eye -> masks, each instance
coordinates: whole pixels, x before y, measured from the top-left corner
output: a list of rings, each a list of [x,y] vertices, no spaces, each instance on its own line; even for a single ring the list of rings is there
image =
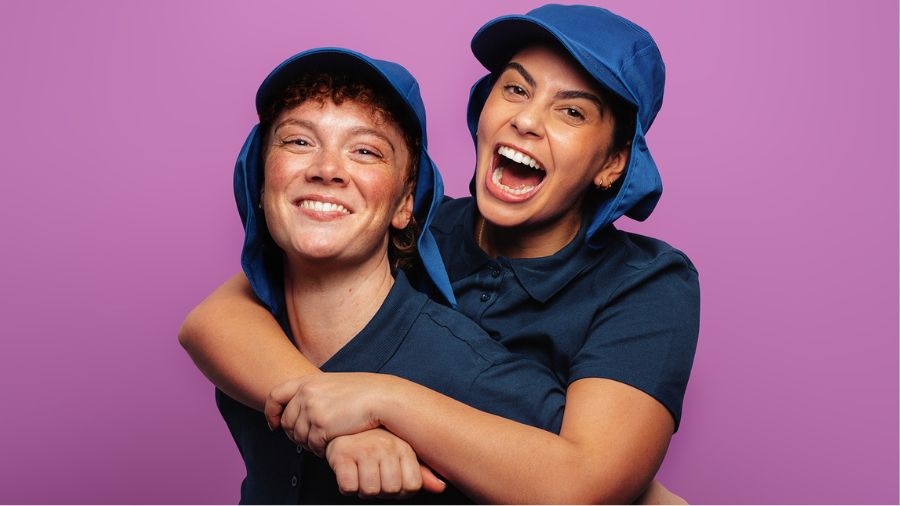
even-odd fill
[[[517,95],[525,95],[525,91],[521,86],[515,85],[508,85],[504,87],[509,93]]]
[[[312,142],[308,138],[304,137],[293,136],[289,136],[284,138],[280,141],[282,146],[294,151],[303,151],[308,148],[312,147]]]
[[[527,98],[528,94],[527,90],[523,87],[517,84],[507,84],[503,86],[503,95],[508,98],[506,99],[519,100]]]
[[[585,118],[584,114],[577,108],[568,107],[564,108],[564,112],[568,117],[579,120],[584,120]]]
[[[373,147],[369,146],[359,146],[352,150],[353,155],[363,160],[372,161],[376,161],[385,158],[381,151]]]

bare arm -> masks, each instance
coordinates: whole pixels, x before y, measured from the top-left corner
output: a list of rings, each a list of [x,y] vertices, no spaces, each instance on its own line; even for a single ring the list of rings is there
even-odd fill
[[[592,378],[577,381],[569,387],[562,429],[559,436],[477,412],[467,412],[444,399],[429,399],[419,403],[405,404],[401,410],[385,410],[384,425],[417,449],[420,457],[465,491],[470,491],[478,500],[486,502],[591,503],[631,503],[651,481],[663,459],[674,427],[672,417],[663,406],[644,393],[618,382]],[[414,416],[396,416],[408,409]]]
[[[327,374],[308,378],[273,391],[273,400],[280,398],[287,404],[281,421],[290,435],[320,452],[329,439],[340,434],[381,425],[408,442],[423,461],[480,503],[631,503],[646,489],[664,457],[674,426],[672,416],[657,400],[632,387],[612,380],[589,378],[574,382],[568,389],[562,429],[558,435],[479,411],[455,400],[405,380],[391,376],[364,374]]]
[[[215,385],[232,398],[261,411],[268,393],[275,386],[291,379],[320,372],[291,343],[271,314],[255,301],[247,278],[240,272],[220,286],[188,315],[179,332],[179,341],[200,369]],[[331,453],[329,460],[338,472],[339,484],[344,491],[370,496],[403,497],[423,488],[430,492],[442,492],[446,485],[423,466],[419,466],[416,456],[404,441],[385,431],[373,430],[342,440]],[[405,463],[387,466],[383,463],[392,461]]]
[[[243,273],[239,273],[225,282],[188,314],[179,332],[179,341],[201,371],[220,389],[233,398],[255,409],[262,411],[267,395],[272,388],[289,380],[320,372],[299,351],[287,337],[271,313],[257,302]]]
[[[476,498],[493,501],[518,502],[541,500],[554,503],[547,493],[569,494],[564,502],[597,502],[579,498],[593,491],[607,494],[596,500],[629,502],[649,480],[659,464],[671,434],[671,419],[665,409],[656,404],[669,431],[653,439],[638,440],[635,446],[652,448],[617,457],[605,450],[606,440],[624,447],[626,439],[611,434],[586,446],[582,440],[570,442],[567,438],[579,435],[577,428],[601,436],[610,420],[598,415],[601,424],[579,423],[570,410],[577,402],[574,383],[569,392],[562,437],[480,412],[418,385],[405,402],[419,410],[400,420],[387,420],[392,431],[409,431],[410,442],[424,460],[442,466],[438,470]],[[319,372],[292,344],[268,311],[255,302],[245,277],[239,273],[221,286],[188,315],[179,334],[179,340],[204,374],[225,393],[259,410],[271,388],[288,380]],[[506,453],[481,461],[484,453],[490,453],[492,444],[509,445],[513,451],[528,452],[549,444],[546,450],[555,460],[534,461],[550,456]],[[613,478],[606,474],[606,467],[615,467],[616,458],[624,460],[624,467],[632,465],[650,469],[638,474],[627,472],[627,479]],[[413,422],[420,416],[453,437],[441,439]],[[527,479],[517,473],[511,462],[521,462],[541,475],[538,479]],[[645,430],[634,425],[634,420],[646,421],[646,416],[633,416],[622,422],[640,439]],[[474,415],[479,422],[477,429],[470,428],[463,434],[456,434],[466,422],[455,422]],[[616,395],[594,404],[600,414]],[[531,491],[519,485],[526,481],[534,488],[551,488],[556,490]],[[597,466],[592,459],[607,457],[607,464]],[[562,476],[551,481],[547,469]],[[656,403],[643,393],[635,391],[640,398]],[[580,452],[587,453],[585,460],[578,462]],[[555,461],[567,461],[568,467],[557,465]],[[506,480],[494,481],[495,472]],[[561,486],[546,487],[546,483],[557,483]],[[613,483],[614,490],[607,490],[607,483]],[[605,474],[597,479],[588,474]],[[462,415],[453,415],[454,410],[460,410]],[[571,481],[576,486],[562,485]]]

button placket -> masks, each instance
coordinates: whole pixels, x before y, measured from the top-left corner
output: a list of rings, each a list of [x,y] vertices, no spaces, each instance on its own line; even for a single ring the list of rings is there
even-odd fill
[[[480,295],[479,300],[483,303],[488,302],[493,299],[493,294],[497,292],[502,281],[502,269],[499,263],[492,261],[485,266],[485,270],[480,276],[484,290]]]

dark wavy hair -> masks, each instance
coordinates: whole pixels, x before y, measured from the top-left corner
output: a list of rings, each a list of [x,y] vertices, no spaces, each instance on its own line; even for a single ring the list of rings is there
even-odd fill
[[[406,106],[392,90],[380,83],[366,81],[345,72],[310,72],[298,76],[287,85],[275,99],[259,114],[260,128],[264,135],[264,147],[270,144],[269,136],[273,123],[282,112],[296,107],[308,101],[315,101],[321,104],[328,100],[337,105],[350,101],[367,107],[379,119],[397,125],[402,133],[410,156],[404,183],[410,192],[414,193],[418,169],[421,140],[419,125]],[[412,215],[409,224],[401,230],[390,227],[388,250],[389,260],[393,269],[409,269],[415,264],[417,239],[420,228]]]

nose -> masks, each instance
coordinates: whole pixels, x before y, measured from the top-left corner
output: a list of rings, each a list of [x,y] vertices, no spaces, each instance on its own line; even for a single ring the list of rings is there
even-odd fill
[[[342,185],[347,184],[349,178],[343,163],[340,153],[335,153],[328,150],[323,150],[316,159],[309,167],[306,173],[306,177],[307,181],[327,184]]]
[[[513,116],[510,122],[511,126],[517,131],[519,135],[539,138],[544,135],[544,123],[543,110],[541,105],[535,100],[523,103]]]

